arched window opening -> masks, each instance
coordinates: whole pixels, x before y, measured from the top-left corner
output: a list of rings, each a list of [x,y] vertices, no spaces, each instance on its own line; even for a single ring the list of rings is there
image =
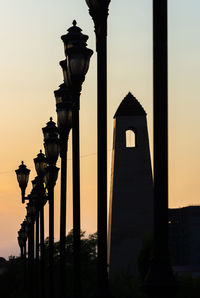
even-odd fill
[[[136,147],[136,138],[135,133],[134,131],[129,129],[130,130],[126,130],[126,148],[132,148]]]

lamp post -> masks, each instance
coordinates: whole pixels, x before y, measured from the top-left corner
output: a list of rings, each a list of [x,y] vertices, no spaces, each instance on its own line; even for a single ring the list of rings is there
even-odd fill
[[[29,289],[29,294],[31,298],[33,297],[35,292],[34,281],[34,224],[36,211],[36,207],[33,200],[32,199],[31,194],[27,197],[29,200],[29,202],[26,207],[27,211],[27,214],[26,219],[28,223],[28,224],[26,227],[26,232],[28,236],[28,271]]]
[[[39,291],[39,285],[40,281],[39,272],[39,228],[40,224],[39,219],[39,205],[40,201],[38,180],[39,180],[38,176],[33,180],[32,181],[32,186],[33,186],[31,194],[31,199],[34,203],[35,207],[35,278],[36,284],[35,288],[36,292],[36,297],[38,297]]]
[[[21,229],[23,232],[24,246],[24,252],[23,252],[25,259],[26,257],[26,248],[27,234],[25,230],[25,227],[27,223],[26,220],[24,220],[21,225]]]
[[[28,220],[24,222],[24,227],[26,235],[28,235],[28,276],[29,276],[28,280],[29,294],[30,298],[34,297],[33,296],[33,279],[34,259],[34,227],[33,229],[34,223],[32,224],[31,220],[32,220],[31,216],[27,214],[27,219],[29,219],[29,223]],[[22,160],[21,164],[17,170],[15,170],[20,189],[21,189],[22,201],[22,203],[25,203],[25,200],[29,200],[31,196],[29,194],[26,198],[25,195],[25,191],[28,183],[30,171],[26,166]],[[26,265],[26,252],[25,253],[25,267]],[[26,246],[25,249],[26,250]]]
[[[98,137],[97,141],[98,161],[97,160],[98,168],[98,218],[97,222],[98,242],[98,277],[97,296],[109,296],[107,265],[107,27],[108,7],[111,0],[85,0],[89,8],[89,12],[94,21],[96,38],[97,64],[97,123]]]
[[[81,297],[80,271],[80,161],[79,138],[79,119],[80,99],[80,95],[82,87],[82,83],[84,82],[86,73],[87,73],[89,66],[90,58],[94,52],[87,48],[87,44],[88,36],[81,33],[82,30],[76,26],[76,21],[73,21],[73,26],[68,29],[68,34],[61,36],[62,41],[63,39],[66,59],[65,62],[61,62],[61,66],[63,70],[64,78],[65,83],[67,88],[72,95],[72,135],[73,157],[73,231],[74,273],[74,297]]]
[[[24,220],[21,225],[22,234],[23,240],[23,255],[24,271],[24,289],[26,289],[27,275],[27,269],[26,254],[26,248],[27,236],[26,229],[25,227],[27,223],[26,220]]]
[[[22,203],[25,203],[25,189],[26,189],[29,177],[30,170],[28,169],[27,168],[23,161],[22,160],[21,164],[17,170],[15,170],[17,177],[18,182],[21,189],[22,199]]]
[[[167,31],[167,0],[153,0],[153,65],[154,105],[153,109],[154,113],[154,245],[153,256],[149,272],[144,283],[144,287],[149,297],[174,297],[176,288],[175,281],[170,263],[168,247],[168,76]]]
[[[21,228],[18,232],[18,242],[20,249],[20,254],[22,262],[23,270],[23,285],[25,290],[26,288],[26,246],[27,236],[25,231],[24,222],[21,224]]]
[[[23,232],[21,228],[18,232],[18,238],[17,236],[19,246],[20,248],[20,255],[23,260],[24,256],[24,245]]]
[[[26,260],[26,249],[27,235],[25,230],[26,220],[24,220],[21,225],[21,229],[23,233],[22,235],[23,237],[23,255]]]
[[[40,290],[41,297],[44,297],[44,291],[45,275],[44,248],[44,215],[45,195],[45,191],[43,182],[45,173],[45,170],[47,166],[47,160],[45,156],[42,152],[42,150],[40,150],[40,152],[34,160],[35,168],[36,171],[38,176],[38,185],[39,205],[40,227],[40,273],[41,273],[40,277],[41,283],[40,281],[40,286],[41,292]]]
[[[54,296],[54,188],[57,178],[59,169],[56,166],[56,164],[60,150],[60,144],[58,136],[59,136],[58,129],[53,121],[52,122],[52,116],[46,126],[42,129],[44,136],[44,145],[46,158],[49,165],[46,169],[46,173],[44,179],[46,186],[48,190],[49,210],[49,267],[50,265],[49,272],[49,296],[53,298]]]
[[[65,297],[65,248],[66,226],[66,202],[67,180],[67,152],[69,132],[70,132],[72,125],[72,101],[69,92],[68,93],[65,84],[61,84],[58,90],[54,91],[55,98],[56,100],[57,122],[60,138],[60,146],[61,168],[61,189],[60,212],[60,280],[59,278],[60,284],[59,288],[60,292],[60,297]]]
[[[31,269],[32,261],[31,259],[33,255],[32,252],[31,234],[32,230],[31,228],[31,224],[28,220],[28,213],[26,216],[25,222],[26,221],[25,227],[25,231],[27,235],[28,239],[28,264],[27,262],[28,275],[27,279],[28,283],[28,296],[31,298],[33,297],[32,284],[33,286],[32,279],[32,274]]]

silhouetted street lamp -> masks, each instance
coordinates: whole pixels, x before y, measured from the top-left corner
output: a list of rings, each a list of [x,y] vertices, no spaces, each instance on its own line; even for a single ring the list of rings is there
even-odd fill
[[[56,101],[57,121],[58,128],[60,136],[60,146],[61,168],[61,189],[60,212],[60,280],[59,278],[60,284],[60,297],[63,297],[65,294],[65,248],[66,226],[66,204],[67,182],[67,152],[69,132],[70,132],[72,125],[72,101],[69,92],[68,93],[65,84],[61,84],[58,90],[54,91]]]
[[[36,208],[35,203],[32,199],[31,193],[27,198],[29,201],[26,206],[27,212],[26,219],[28,224],[26,226],[26,232],[28,236],[28,267],[29,293],[30,297],[33,297],[35,288],[34,285],[34,224],[36,212]]]
[[[57,178],[59,169],[55,166],[60,152],[60,142],[58,136],[59,136],[58,129],[55,124],[56,123],[52,121],[51,117],[50,120],[47,124],[42,130],[44,135],[44,145],[46,158],[49,165],[46,169],[46,173],[44,177],[44,181],[48,190],[49,210],[49,263],[50,267],[49,274],[49,296],[54,298],[54,188]]]
[[[38,298],[39,290],[39,285],[40,281],[39,272],[39,223],[39,215],[40,203],[39,184],[39,180],[38,176],[33,180],[32,181],[32,186],[33,186],[31,194],[31,199],[34,203],[36,209],[35,214],[35,275],[36,287],[35,285],[36,291],[36,295]]]
[[[149,272],[144,283],[144,287],[149,297],[172,297],[176,294],[175,287],[176,289],[175,281],[170,263],[168,245],[168,73],[167,22],[167,0],[153,0],[153,64],[154,86],[154,160],[154,241],[153,256]]]
[[[30,170],[28,168],[27,170],[26,164],[25,166],[23,161],[22,161],[20,166],[19,167],[15,172],[16,172],[18,182],[21,189],[22,199],[22,203],[25,203],[25,189],[26,189],[29,177]]]
[[[74,255],[74,297],[80,297],[81,293],[80,276],[80,161],[79,138],[79,119],[80,99],[80,95],[82,87],[82,83],[84,82],[86,73],[87,73],[89,66],[90,58],[94,52],[92,50],[87,48],[87,44],[88,36],[81,33],[82,30],[76,26],[76,21],[73,21],[73,26],[68,29],[68,34],[61,36],[62,41],[63,39],[66,59],[65,67],[61,61],[61,66],[63,70],[64,78],[65,83],[68,90],[72,96],[72,135],[73,157],[73,239],[74,243],[73,247]]]
[[[27,287],[27,270],[26,266],[27,268],[26,255],[26,248],[27,236],[26,229],[25,227],[27,223],[26,220],[24,220],[21,225],[21,229],[19,229],[23,232],[21,234],[23,241],[23,259],[24,275],[24,289],[28,288]]]
[[[107,265],[107,27],[108,7],[111,0],[85,0],[89,8],[89,12],[93,19],[95,27],[96,39],[97,63],[97,80],[98,84],[97,113],[97,121],[98,137],[97,141],[98,161],[98,224],[97,222],[98,230],[98,283],[97,296],[109,296]]]
[[[47,160],[45,156],[42,152],[42,150],[40,150],[40,152],[34,160],[35,168],[38,176],[43,182],[43,178],[45,174],[45,170],[47,166]]]
[[[21,229],[23,233],[23,238],[24,244],[23,253],[25,260],[26,258],[26,249],[27,235],[25,229],[25,225],[27,224],[26,220],[24,220],[21,225]]]
[[[18,242],[20,249],[23,268],[23,281],[24,289],[26,289],[26,247],[27,235],[25,231],[25,223],[24,221],[21,225],[21,229],[18,232]]]
[[[35,261],[30,259],[33,257],[34,257],[32,250],[32,245],[31,240],[32,242],[32,238],[31,231],[32,233],[31,224],[32,223],[28,222],[28,215],[26,215],[25,222],[25,227],[24,225],[26,236],[27,234],[28,242],[28,252],[27,273],[28,273],[26,278],[28,286],[27,288],[28,290],[28,297],[32,298],[33,296],[33,275],[31,271],[31,268],[33,268],[33,262]]]
[[[24,234],[21,228],[18,232],[18,238],[17,236],[19,246],[20,248],[20,255],[23,260],[24,256]]]
[[[40,254],[41,258],[40,262],[41,276],[40,281],[41,279],[40,285],[41,293],[41,297],[44,297],[44,284],[45,272],[44,265],[45,267],[44,258],[44,206],[46,202],[45,197],[45,192],[43,180],[44,180],[45,170],[47,166],[47,160],[45,156],[42,152],[42,150],[40,150],[40,152],[34,160],[35,167],[38,177],[38,182],[37,180],[38,185],[39,207],[38,205],[39,210],[40,220]]]

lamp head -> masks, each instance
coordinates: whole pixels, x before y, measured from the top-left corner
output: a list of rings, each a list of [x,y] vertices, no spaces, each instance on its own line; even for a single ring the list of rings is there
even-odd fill
[[[56,164],[57,159],[60,152],[60,148],[59,133],[58,129],[55,124],[56,123],[52,121],[52,116],[46,126],[47,127],[42,128],[44,137],[44,142],[45,154],[47,158],[48,163],[51,164]]]
[[[27,168],[23,161],[22,160],[21,164],[17,170],[15,170],[17,177],[18,182],[22,192],[22,203],[24,203],[25,191],[26,188],[28,183],[30,171],[31,170],[27,169]]]
[[[84,80],[89,67],[90,58],[94,52],[92,50],[87,48],[87,44],[88,36],[81,33],[82,30],[76,26],[76,21],[73,21],[73,26],[68,29],[68,34],[61,36],[62,41],[63,39],[66,59],[66,67],[62,61],[61,66],[64,70],[64,74],[65,82],[67,87],[73,90],[81,91],[81,86]]]
[[[42,150],[40,150],[40,152],[34,160],[35,167],[38,177],[43,178],[43,177],[45,173],[45,169],[47,165],[47,160],[45,156],[42,152]]]
[[[58,128],[60,133],[60,135],[63,135],[64,134],[68,136],[69,132],[72,127],[72,101],[71,94],[68,92],[65,84],[61,84],[59,87],[59,89],[54,91],[54,93],[56,101],[57,121]]]
[[[44,177],[44,182],[46,186],[46,187],[48,190],[50,186],[53,187],[55,186],[57,178],[58,178],[58,174],[59,168],[55,166],[51,167],[49,165],[46,169],[46,173]]]

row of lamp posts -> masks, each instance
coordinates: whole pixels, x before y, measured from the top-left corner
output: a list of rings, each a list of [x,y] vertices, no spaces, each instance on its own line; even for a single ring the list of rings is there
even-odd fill
[[[89,66],[89,61],[93,51],[86,47],[86,43],[88,36],[82,34],[80,28],[76,26],[76,21],[74,21],[73,26],[68,29],[68,34],[62,36],[62,40],[64,41],[66,60],[59,62],[63,70],[64,80],[64,84],[59,85],[59,89],[54,92],[56,100],[56,109],[58,117],[58,129],[51,118],[43,130],[46,159],[44,181],[48,192],[49,212],[49,296],[54,298],[54,188],[58,173],[58,169],[56,163],[59,153],[61,157],[61,189],[60,246],[60,297],[64,295],[65,257],[66,218],[66,184],[67,162],[67,151],[68,135],[72,127],[73,165],[73,240],[74,254],[73,258],[74,266],[74,297],[80,297],[81,293],[80,272],[80,175],[79,132],[79,115],[81,87]],[[30,229],[30,245],[28,250],[30,255],[30,275],[33,274],[34,246],[34,223],[36,220],[36,232],[39,230],[37,207],[34,211],[34,217],[29,220],[32,224]],[[18,180],[22,193],[22,201],[25,202],[25,190],[28,180],[29,171],[23,163],[16,172]],[[34,188],[28,198],[31,199],[27,206],[32,207]],[[36,253],[36,273],[37,271],[37,258],[39,261],[39,249]],[[36,248],[39,247],[37,243],[40,236],[36,233]],[[22,176],[20,172],[23,167],[24,172]],[[30,291],[32,288],[32,284],[30,284]]]
[[[82,34],[80,28],[76,26],[75,20],[72,27],[68,29],[68,33],[61,37],[64,43],[66,60],[60,62],[63,72],[64,82],[55,92],[58,121],[58,129],[47,133],[44,128],[45,151],[49,165],[48,169],[49,173],[47,186],[49,205],[49,253],[50,275],[50,297],[53,297],[53,239],[54,235],[53,224],[54,209],[53,189],[58,171],[55,165],[57,159],[54,155],[53,161],[51,155],[55,148],[58,156],[60,147],[61,165],[61,190],[60,245],[60,297],[65,296],[64,286],[65,266],[66,207],[67,141],[71,127],[72,129],[73,163],[73,220],[74,242],[74,297],[81,297],[80,272],[80,178],[79,133],[79,115],[81,87],[87,72],[92,51],[86,47],[87,36]],[[175,284],[170,266],[168,252],[167,233],[168,187],[168,156],[167,145],[168,137],[167,132],[168,128],[167,121],[167,0],[153,0],[154,60],[154,187],[154,254],[148,275],[144,285],[149,297],[168,296],[174,294]],[[98,156],[98,283],[95,297],[106,297],[110,296],[107,271],[107,40],[106,42],[108,7],[111,0],[86,0],[89,10],[95,24],[97,60],[97,72],[98,90],[97,94]],[[24,187],[26,180],[22,188],[22,200],[25,200]],[[50,144],[54,144],[49,153],[46,148]],[[48,125],[53,129],[53,123],[51,119]],[[23,249],[20,254],[24,255]]]
[[[48,199],[49,205],[49,278],[49,284],[54,281],[53,274],[53,257],[54,221],[53,217],[54,211],[54,188],[59,169],[55,166],[59,152],[59,147],[58,130],[51,118],[44,129],[43,127],[44,139],[44,144],[46,156],[40,151],[38,155],[34,160],[37,177],[32,182],[32,189],[30,194],[25,198],[25,190],[27,186],[30,170],[27,169],[23,162],[16,171],[18,181],[22,194],[22,204],[28,199],[28,203],[26,207],[27,211],[26,220],[24,221],[25,227],[25,231],[28,237],[28,259],[29,293],[32,298],[34,287],[37,296],[40,287],[41,297],[43,297],[44,289],[44,214],[44,205]],[[40,261],[39,258],[39,241],[40,243]],[[35,286],[32,284],[35,280]],[[41,270],[38,270],[40,266]],[[35,271],[35,277],[33,275]],[[34,243],[34,238],[35,240],[35,246]],[[34,245],[35,247],[35,253],[34,250]]]

